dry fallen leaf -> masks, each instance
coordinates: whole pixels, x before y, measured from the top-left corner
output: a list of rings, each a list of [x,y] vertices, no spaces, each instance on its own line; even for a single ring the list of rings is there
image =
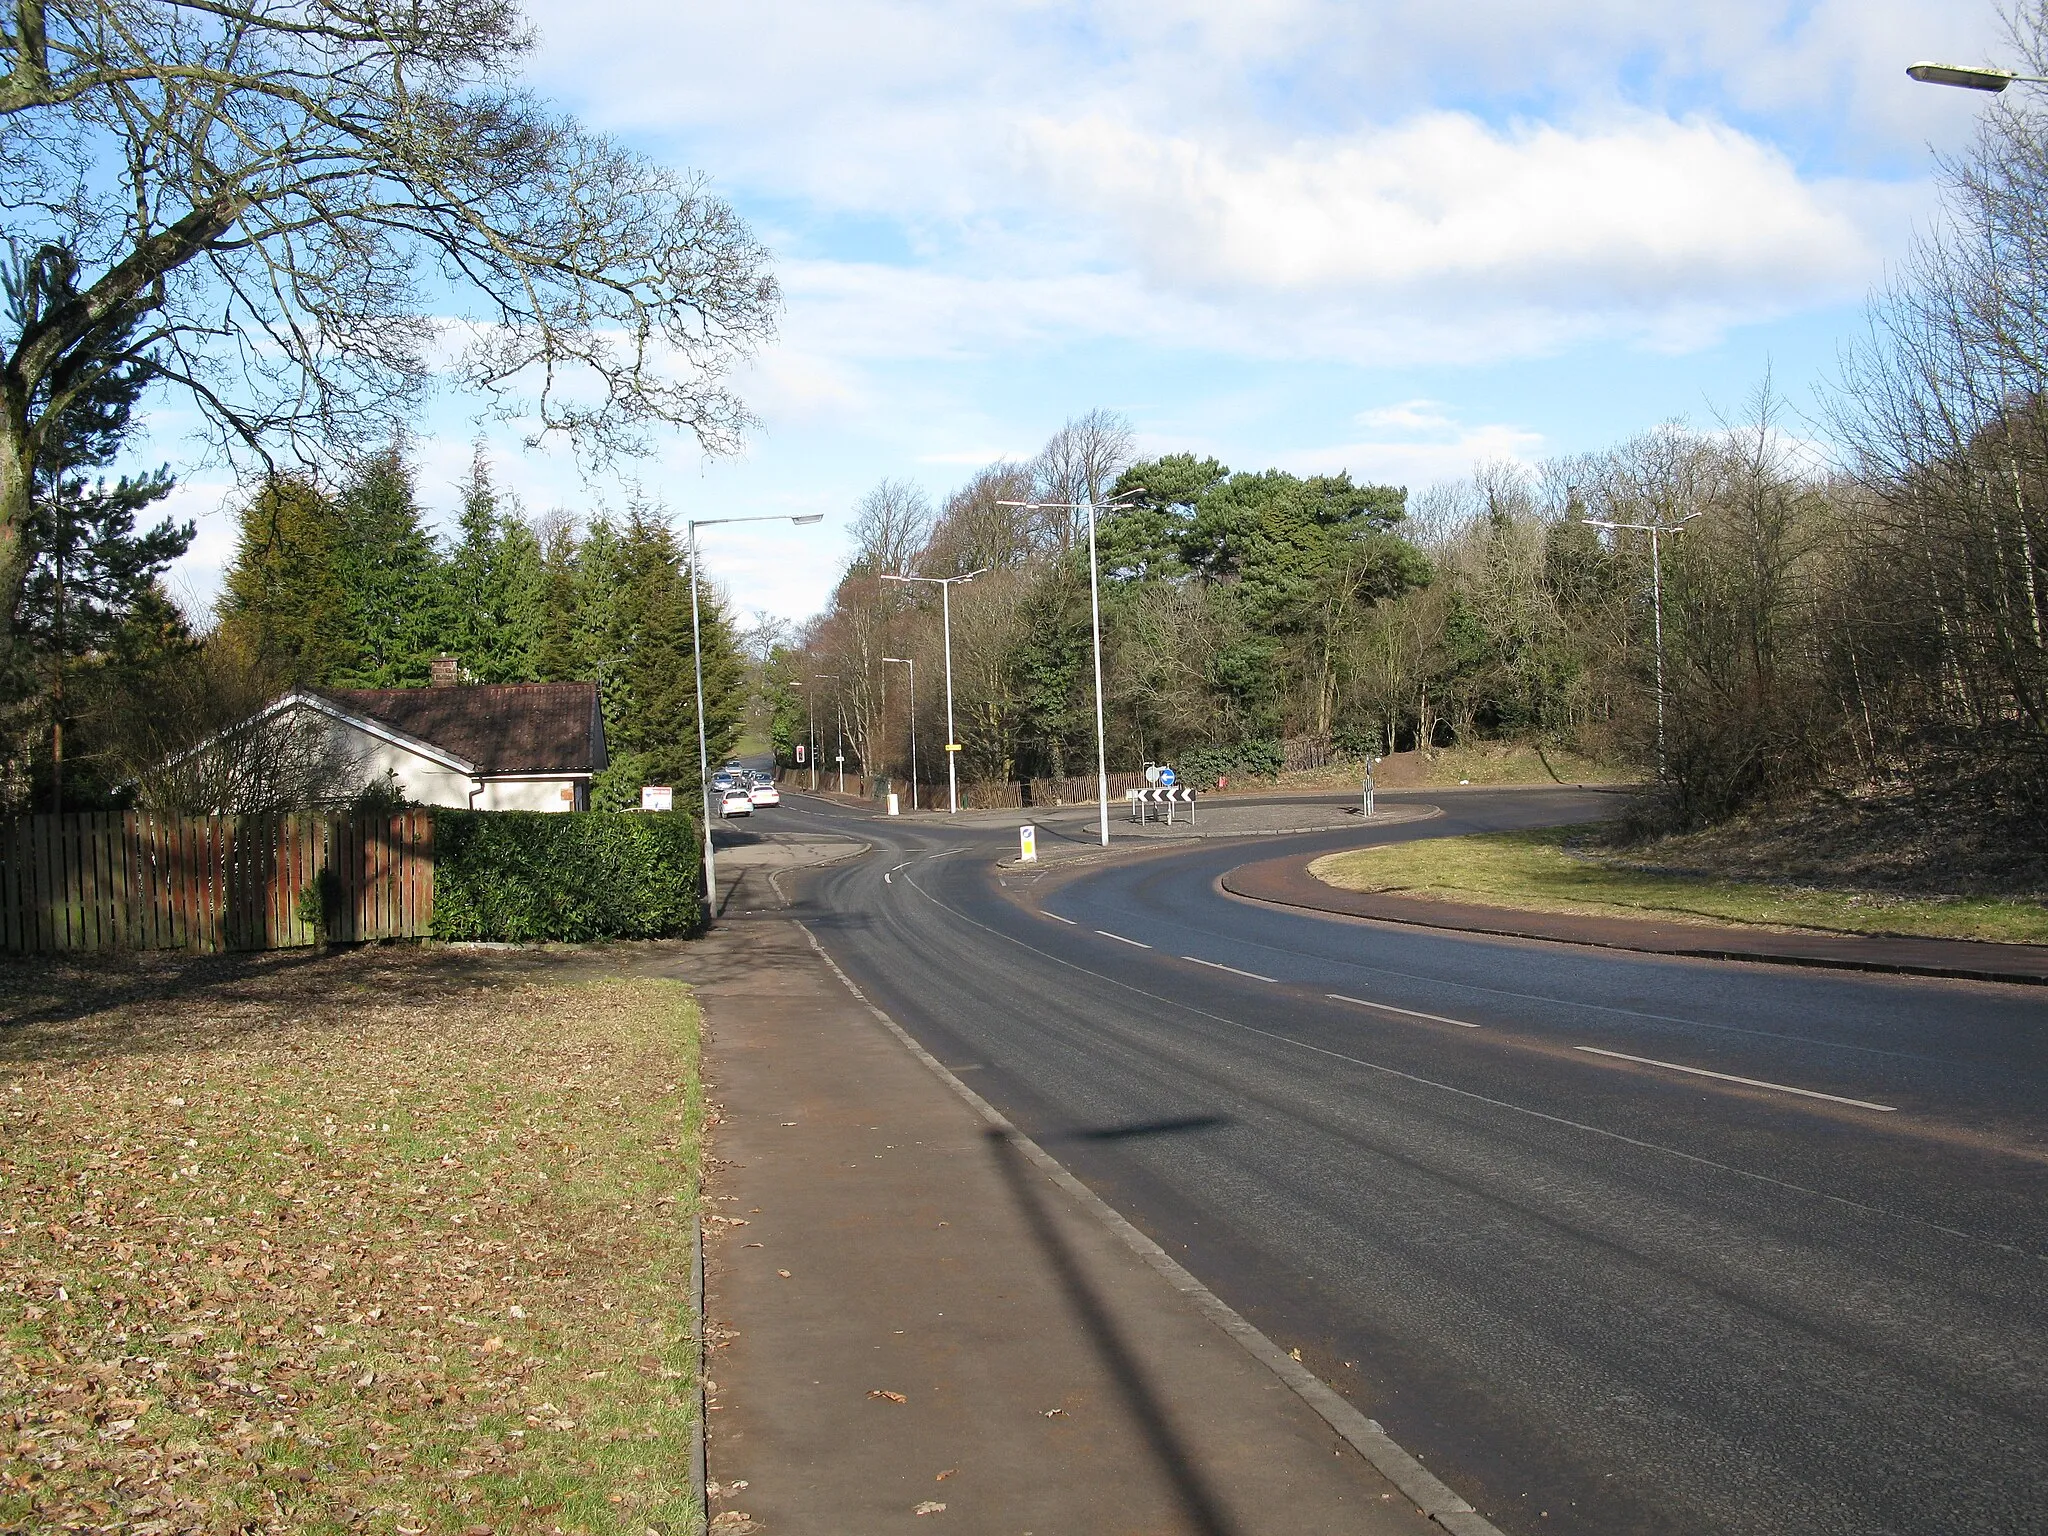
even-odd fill
[[[871,1399],[885,1399],[900,1404],[906,1403],[907,1399],[904,1394],[884,1389],[877,1388],[868,1390],[867,1397]]]
[[[918,1516],[922,1516],[944,1512],[947,1507],[943,1502],[925,1501],[915,1507],[913,1513]]]
[[[943,1481],[953,1475],[958,1470],[955,1468],[949,1468],[938,1473],[935,1477],[935,1481]]]
[[[1056,1416],[1064,1416],[1065,1410],[1060,1407],[1056,1407],[1050,1410],[1046,1410],[1043,1415],[1049,1418]]]
[[[785,1269],[779,1269],[777,1272],[781,1278],[792,1278],[791,1272]]]

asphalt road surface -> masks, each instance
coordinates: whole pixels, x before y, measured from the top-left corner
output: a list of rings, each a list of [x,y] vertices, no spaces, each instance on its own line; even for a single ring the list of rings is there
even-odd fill
[[[2048,1529],[2048,991],[1653,957],[1323,918],[1225,897],[1215,876],[1254,857],[1361,843],[1359,831],[1209,845],[1036,877],[995,871],[1015,833],[874,818],[795,795],[759,829],[849,830],[875,843],[870,855],[797,881],[798,913],[877,1004],[1107,1199],[1509,1532],[1984,1533]],[[1587,818],[1612,800],[1572,791],[1469,791],[1438,796],[1446,817],[1382,831],[1390,840]]]

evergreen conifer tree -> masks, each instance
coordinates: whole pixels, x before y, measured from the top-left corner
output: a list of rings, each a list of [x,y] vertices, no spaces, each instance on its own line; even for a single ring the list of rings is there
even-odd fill
[[[486,683],[521,683],[538,677],[546,620],[547,599],[540,541],[524,520],[509,512],[491,479],[489,465],[479,445],[463,493],[458,535],[447,560],[448,629],[444,639],[445,649],[458,657],[469,674]]]
[[[109,656],[140,609],[150,611],[141,628],[127,638],[131,651],[152,629],[161,630],[171,611],[157,584],[162,571],[190,545],[196,529],[165,519],[146,532],[137,532],[136,516],[171,492],[174,482],[166,468],[109,481],[90,474],[112,465],[132,428],[132,411],[152,378],[152,365],[133,356],[137,316],[118,312],[38,387],[42,434],[33,467],[30,510],[22,532],[29,562],[27,576],[9,619],[11,694],[40,694],[42,726],[34,735],[47,740],[48,752],[38,763],[52,809],[64,808],[65,736],[73,718],[68,683],[78,662]],[[60,248],[46,247],[4,274],[7,314],[13,335],[24,335],[54,309],[78,302],[76,263]]]
[[[315,685],[329,684],[353,654],[349,605],[340,574],[343,524],[335,503],[308,479],[280,476],[265,481],[240,509],[237,555],[226,577],[219,636],[246,658],[275,665],[290,681]]]
[[[428,681],[430,660],[440,652],[447,627],[447,598],[439,554],[426,530],[415,495],[412,470],[401,444],[394,444],[363,463],[338,497],[342,535],[335,547],[336,573],[347,611],[346,644],[327,680],[338,686],[376,688],[423,685]]]

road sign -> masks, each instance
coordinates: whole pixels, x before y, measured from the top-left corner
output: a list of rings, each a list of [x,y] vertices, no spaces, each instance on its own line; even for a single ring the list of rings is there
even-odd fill
[[[1020,861],[1037,861],[1035,845],[1035,826],[1026,823],[1019,828],[1020,844]]]
[[[1159,771],[1158,783],[1164,787],[1171,787],[1176,783],[1177,775],[1171,767],[1162,766]]]
[[[958,752],[963,750],[962,744],[949,743],[945,745],[944,750],[950,752]]]
[[[641,793],[641,810],[646,811],[669,811],[673,809],[673,786],[643,786]]]

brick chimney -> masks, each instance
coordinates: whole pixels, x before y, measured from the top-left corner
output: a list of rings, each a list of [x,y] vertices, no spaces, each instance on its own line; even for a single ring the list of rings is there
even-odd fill
[[[450,687],[457,686],[461,680],[459,659],[450,655],[441,655],[430,660],[430,685],[434,687]]]

